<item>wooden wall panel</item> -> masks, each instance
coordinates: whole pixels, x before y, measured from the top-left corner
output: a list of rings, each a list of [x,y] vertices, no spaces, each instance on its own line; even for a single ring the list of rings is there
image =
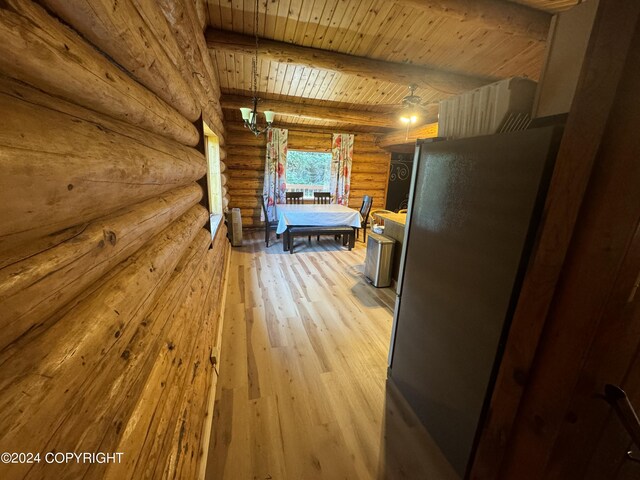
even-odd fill
[[[227,133],[227,156],[226,163],[228,170],[228,189],[230,196],[230,207],[241,208],[243,223],[246,227],[261,227],[260,215],[261,209],[259,201],[263,188],[265,154],[265,136],[256,137],[240,125],[228,122],[225,126]],[[361,204],[363,195],[372,195],[374,199],[373,208],[384,208],[386,201],[386,190],[388,182],[390,155],[375,144],[376,136],[356,133],[352,168],[351,191],[349,203],[351,207],[358,208]],[[322,130],[317,131],[289,128],[289,149],[331,152],[331,133]]]
[[[205,159],[198,132],[203,119],[219,138],[222,160],[226,157],[220,90],[202,30],[202,5],[192,0],[103,2],[98,0],[44,1],[49,11],[32,1],[0,1],[0,108],[4,114],[0,134],[0,198],[4,208],[0,220],[0,306],[5,314],[1,320],[0,359],[4,373],[0,378],[0,450],[5,451],[122,451],[127,462],[109,470],[105,464],[0,465],[0,478],[129,478],[154,477],[196,478],[204,469],[216,379],[212,361],[219,353],[225,274],[230,249],[223,224],[212,241],[211,233],[203,228],[209,213],[197,204],[203,193],[195,182],[206,173]]]

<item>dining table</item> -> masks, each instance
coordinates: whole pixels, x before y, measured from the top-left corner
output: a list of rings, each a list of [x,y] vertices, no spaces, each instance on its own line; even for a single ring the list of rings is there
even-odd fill
[[[336,204],[276,204],[275,209],[277,222],[276,233],[285,235],[286,240],[287,230],[290,226],[350,226],[356,228],[361,228],[363,220],[359,210]],[[282,249],[287,250],[288,241],[284,241]]]

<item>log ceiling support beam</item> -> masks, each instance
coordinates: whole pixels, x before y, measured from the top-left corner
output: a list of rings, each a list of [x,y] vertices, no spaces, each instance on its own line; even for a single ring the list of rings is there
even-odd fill
[[[406,129],[400,129],[378,137],[376,144],[381,148],[389,148],[397,145],[412,144],[418,139],[431,138],[437,137],[438,131],[438,123],[429,123],[414,128],[407,131]]]
[[[313,104],[299,103],[277,100],[261,99],[259,106],[260,111],[270,110],[279,115],[325,120],[371,126],[393,128],[399,124],[397,115],[383,112],[373,112],[358,110],[353,110],[331,106],[317,105]],[[251,98],[247,96],[231,95],[223,95],[221,98],[221,105],[223,109],[238,109],[241,107],[251,106],[252,102]]]
[[[490,30],[495,30],[510,34],[527,37],[542,42],[546,41],[552,17],[549,13],[519,4],[501,0],[394,0],[397,5],[409,7],[428,12],[436,16],[443,16],[452,17],[467,22],[473,23]]]
[[[258,53],[261,58],[282,63],[298,65],[310,68],[318,68],[359,77],[389,82],[402,85],[415,84],[419,87],[435,90],[446,96],[461,93],[491,83],[494,79],[454,73],[426,67],[378,60],[309,47],[305,47],[267,39],[260,39]],[[210,49],[246,55],[253,55],[255,51],[255,40],[251,36],[209,28],[206,32],[207,43]]]

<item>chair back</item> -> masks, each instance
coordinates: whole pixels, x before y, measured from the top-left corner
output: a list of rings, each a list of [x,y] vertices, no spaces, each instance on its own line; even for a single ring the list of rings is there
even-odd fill
[[[364,195],[363,200],[362,206],[360,208],[360,213],[363,218],[363,224],[365,225],[367,224],[369,215],[371,210],[373,198],[372,197],[368,195]]]
[[[331,193],[329,192],[314,192],[314,204],[328,204],[330,203]]]
[[[263,212],[265,220],[265,224],[269,222],[268,214],[267,209],[266,203],[264,195],[259,195],[259,198],[260,202]]]
[[[394,212],[384,209],[376,209],[370,211],[370,215],[372,218],[372,223],[375,223],[379,225],[384,225],[384,219],[375,215],[380,214],[385,214],[394,213]]]
[[[288,204],[302,204],[303,202],[303,192],[286,192],[285,197],[287,205]]]

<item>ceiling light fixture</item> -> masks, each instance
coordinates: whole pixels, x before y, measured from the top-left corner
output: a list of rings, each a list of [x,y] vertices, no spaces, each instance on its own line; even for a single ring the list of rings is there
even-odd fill
[[[405,125],[406,125],[406,129],[405,140],[408,140],[409,136],[409,130],[412,125],[416,124],[418,119],[417,112],[411,108],[404,111],[399,120]]]
[[[417,116],[414,114],[405,114],[400,117],[401,122],[404,124],[415,124],[417,121]]]
[[[419,109],[422,100],[420,96],[415,95],[415,91],[417,87],[416,83],[409,86],[409,94],[402,99],[403,108],[401,112],[400,121],[407,126],[415,124],[417,122],[419,115]]]
[[[246,107],[240,108],[244,125],[247,128],[256,136],[258,136],[268,131],[272,126],[275,114],[273,111],[265,111],[264,113],[267,124],[264,128],[260,128],[257,123],[258,112],[257,109],[259,101],[257,90],[258,76],[258,35],[259,13],[258,9],[260,0],[256,0],[255,7],[254,26],[255,48],[255,53],[252,62],[252,96],[253,103],[252,108]]]
[[[409,127],[418,121],[418,117],[413,113],[406,113],[400,117],[400,121],[406,125],[407,126],[407,130],[404,135],[404,137],[405,141],[410,139],[409,138]]]
[[[416,124],[420,115],[422,101],[421,97],[416,95],[414,91],[418,88],[416,84],[411,84],[409,87],[409,94],[402,99],[402,103],[403,107],[401,111],[400,120],[406,127],[405,141],[409,140],[409,130],[411,126]]]

